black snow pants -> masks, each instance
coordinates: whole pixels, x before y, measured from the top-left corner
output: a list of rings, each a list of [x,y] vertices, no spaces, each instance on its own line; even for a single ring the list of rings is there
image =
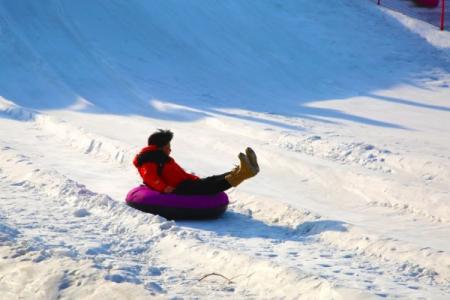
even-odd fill
[[[173,193],[183,195],[206,195],[220,193],[232,187],[225,178],[226,175],[231,174],[228,172],[220,175],[216,175],[204,178],[197,180],[188,180],[184,181],[177,186],[173,192]]]

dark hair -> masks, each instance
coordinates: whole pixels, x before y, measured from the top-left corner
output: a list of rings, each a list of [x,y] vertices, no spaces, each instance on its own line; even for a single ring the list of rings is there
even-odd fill
[[[148,139],[148,145],[155,145],[160,148],[170,143],[173,137],[173,133],[169,130],[166,130],[158,129],[158,131],[151,134]]]

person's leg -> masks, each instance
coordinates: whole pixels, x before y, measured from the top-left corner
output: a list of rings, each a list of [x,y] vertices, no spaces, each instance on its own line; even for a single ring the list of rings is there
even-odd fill
[[[176,194],[187,195],[202,195],[215,194],[224,191],[231,188],[231,184],[224,178],[230,173],[228,172],[220,175],[216,175],[201,179],[192,181],[183,181],[180,185],[172,192]]]
[[[232,187],[236,187],[245,180],[249,179],[259,173],[259,167],[257,163],[256,155],[251,148],[247,148],[246,151],[250,157],[249,159],[244,153],[239,153],[238,157],[240,161],[240,166],[236,167],[233,171],[222,174],[209,177],[194,181],[186,181],[181,183],[173,192],[177,194],[192,195],[198,195],[213,194],[224,191]]]
[[[228,175],[224,179],[229,182],[233,187],[235,187],[242,183],[244,181],[257,175],[259,171],[259,165],[258,167],[257,162],[254,166],[250,161],[250,160],[245,154],[241,153],[239,153],[238,157],[240,161],[240,165],[236,168]],[[256,158],[256,154],[255,157],[253,158]]]

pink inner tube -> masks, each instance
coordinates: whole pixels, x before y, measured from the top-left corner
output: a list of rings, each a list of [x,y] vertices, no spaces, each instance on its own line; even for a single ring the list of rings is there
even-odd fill
[[[415,0],[416,3],[421,6],[430,7],[435,7],[439,5],[439,0]]]
[[[148,213],[156,214],[171,219],[198,219],[217,218],[225,212],[229,202],[228,197],[224,192],[211,195],[194,195],[190,196],[173,194],[164,194],[153,190],[144,185],[142,185],[132,189],[127,195],[126,200],[127,205]]]

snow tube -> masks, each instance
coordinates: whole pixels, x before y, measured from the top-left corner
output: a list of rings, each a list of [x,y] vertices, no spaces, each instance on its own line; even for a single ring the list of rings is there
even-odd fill
[[[439,5],[439,0],[415,0],[415,1],[419,6],[430,7],[435,7]]]
[[[190,219],[212,219],[217,218],[223,214],[226,210],[229,202],[228,197],[224,192],[212,195],[190,195],[164,194],[153,190],[144,185],[142,185],[132,189],[127,195],[126,200],[127,205],[147,213],[156,214],[171,220]]]

